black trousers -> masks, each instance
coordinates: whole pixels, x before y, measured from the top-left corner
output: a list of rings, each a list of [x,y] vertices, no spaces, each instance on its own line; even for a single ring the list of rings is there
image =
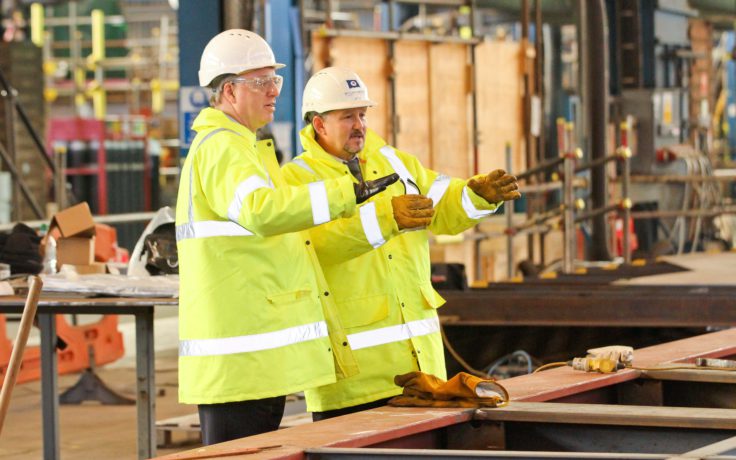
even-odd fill
[[[314,422],[340,416],[375,408],[384,406],[390,398],[387,398],[359,405],[344,408],[321,412],[312,412],[312,418]]]
[[[278,429],[284,412],[286,396],[279,396],[273,398],[216,404],[198,405],[203,445],[208,445],[272,431]]]

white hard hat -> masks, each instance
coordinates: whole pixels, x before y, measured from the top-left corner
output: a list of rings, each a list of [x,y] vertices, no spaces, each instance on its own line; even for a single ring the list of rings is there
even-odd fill
[[[251,70],[269,67],[277,69],[285,66],[284,64],[276,63],[273,51],[265,40],[258,35],[250,31],[242,29],[230,29],[215,36],[209,41],[202,54],[199,72],[199,81],[201,86],[208,86],[217,77],[224,74],[239,74]]]
[[[369,107],[377,105],[368,98],[367,88],[356,72],[345,68],[333,67],[328,67],[317,72],[310,78],[305,87],[302,105],[302,119],[310,112],[324,113],[328,111],[361,107]]]

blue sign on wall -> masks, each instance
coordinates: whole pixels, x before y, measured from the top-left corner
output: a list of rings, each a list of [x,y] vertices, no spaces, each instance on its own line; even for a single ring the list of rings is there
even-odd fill
[[[180,148],[183,156],[188,151],[196,134],[191,128],[194,120],[201,110],[209,106],[209,91],[199,86],[180,87],[179,94]]]

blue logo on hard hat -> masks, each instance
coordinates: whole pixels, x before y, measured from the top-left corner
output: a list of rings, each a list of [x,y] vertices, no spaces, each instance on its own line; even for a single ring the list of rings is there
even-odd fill
[[[360,86],[358,80],[346,80],[349,89],[355,88],[359,88]]]

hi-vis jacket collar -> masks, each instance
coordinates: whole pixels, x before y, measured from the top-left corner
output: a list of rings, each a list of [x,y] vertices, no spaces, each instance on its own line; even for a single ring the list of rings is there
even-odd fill
[[[243,125],[239,123],[219,109],[209,107],[202,110],[193,123],[192,129],[197,132],[209,129],[222,128],[233,131],[245,137],[248,143],[255,145],[256,141],[256,134]]]

